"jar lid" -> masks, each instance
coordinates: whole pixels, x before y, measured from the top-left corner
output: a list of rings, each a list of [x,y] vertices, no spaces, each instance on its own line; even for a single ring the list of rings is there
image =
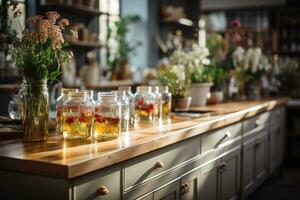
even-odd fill
[[[119,86],[118,89],[120,91],[130,91],[131,93],[131,86]]]
[[[86,92],[84,91],[79,91],[75,92],[69,92],[68,95],[69,98],[84,99],[86,98]]]
[[[169,86],[159,86],[159,90],[161,93],[165,92],[169,92]]]
[[[116,100],[117,96],[117,92],[115,91],[111,91],[109,92],[98,92],[98,99],[100,100],[107,101]]]
[[[152,92],[155,93],[159,93],[159,86],[151,86],[152,88]]]
[[[152,92],[152,88],[149,86],[138,86],[137,88],[137,92],[147,92],[151,93]]]
[[[78,89],[70,88],[62,88],[61,91],[61,95],[68,95],[69,92],[78,92]]]

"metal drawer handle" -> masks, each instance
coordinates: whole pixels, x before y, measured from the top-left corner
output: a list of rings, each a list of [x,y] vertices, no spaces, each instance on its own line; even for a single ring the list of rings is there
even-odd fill
[[[163,162],[159,161],[155,163],[154,168],[155,169],[159,169],[164,168],[164,166]]]
[[[104,186],[101,186],[97,191],[97,196],[101,196],[109,194],[109,190]]]

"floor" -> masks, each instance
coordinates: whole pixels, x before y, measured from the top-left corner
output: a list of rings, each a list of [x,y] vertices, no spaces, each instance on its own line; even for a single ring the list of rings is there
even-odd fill
[[[274,175],[273,177],[268,180],[253,193],[248,199],[249,200],[300,200],[300,168],[299,166],[297,167],[284,167],[283,173],[281,177],[280,177],[279,173],[275,174]]]

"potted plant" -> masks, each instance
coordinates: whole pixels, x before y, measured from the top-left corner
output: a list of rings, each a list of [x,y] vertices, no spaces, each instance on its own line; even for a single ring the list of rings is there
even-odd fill
[[[139,21],[140,17],[136,15],[128,15],[123,17],[118,21],[114,22],[114,24],[108,29],[108,33],[107,37],[108,37],[109,44],[116,44],[111,46],[112,51],[110,53],[109,51],[108,59],[110,63],[109,63],[111,67],[112,73],[111,79],[114,80],[121,80],[128,79],[130,75],[129,62],[129,56],[136,48],[136,47],[140,45],[142,43],[138,42],[134,43],[134,44],[127,42],[126,37],[129,30],[128,27],[131,24]]]
[[[72,53],[64,50],[67,46],[64,40],[62,33],[69,24],[68,20],[60,17],[58,13],[54,11],[48,11],[45,17],[40,15],[36,16],[30,17],[25,21],[30,29],[26,29],[20,33],[18,33],[9,26],[7,29],[7,37],[11,42],[9,51],[11,53],[16,65],[23,74],[23,82],[21,91],[22,107],[22,120],[24,135],[24,141],[28,142],[39,141],[46,141],[48,134],[48,125],[49,103],[47,82],[50,82],[56,79],[60,73],[60,63],[70,59]],[[14,2],[12,9],[14,13],[14,18],[19,19],[20,12]]]
[[[172,95],[172,109],[175,110],[179,110],[186,111],[189,109],[191,102],[192,98],[188,94],[188,89],[190,84],[190,80],[186,77],[185,67],[182,65],[167,64],[160,67],[158,71],[158,79],[162,85],[168,86],[170,91]]]
[[[171,63],[175,64],[179,64],[185,66],[186,70],[186,77],[190,80],[191,84],[189,90],[190,96],[192,97],[192,101],[191,106],[202,106],[206,104],[207,100],[207,96],[209,92],[212,85],[212,78],[210,74],[210,70],[208,65],[209,61],[208,57],[209,53],[207,48],[202,48],[195,44],[194,43],[191,50],[187,51],[179,50],[174,51],[170,58]]]
[[[211,104],[215,104],[223,102],[224,96],[223,87],[224,89],[225,82],[224,77],[225,79],[225,70],[219,66],[215,63],[211,63],[209,67],[213,81],[213,85],[210,92],[210,96],[208,99],[208,103]]]

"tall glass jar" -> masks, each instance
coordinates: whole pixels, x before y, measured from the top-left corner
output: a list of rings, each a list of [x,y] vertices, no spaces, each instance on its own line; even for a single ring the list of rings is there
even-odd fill
[[[120,107],[121,116],[120,120],[121,120],[120,124],[121,132],[127,132],[129,129],[129,100],[127,96],[125,91],[117,91],[117,101]]]
[[[153,117],[153,122],[156,123],[160,122],[162,118],[162,96],[159,90],[159,86],[152,86],[152,91],[154,98],[154,110],[153,114],[154,118]]]
[[[64,134],[63,133],[63,113],[62,111],[63,107],[63,103],[68,100],[68,93],[71,92],[76,92],[79,90],[77,89],[72,89],[62,88],[61,91],[60,95],[57,99],[56,106],[56,133],[60,135]]]
[[[150,92],[152,91],[151,87],[147,86],[139,86],[138,88],[137,86],[137,91],[135,95],[134,94],[135,110],[135,123],[148,123],[153,121],[154,103],[154,95]]]
[[[21,92],[22,122],[23,129],[24,135],[24,142],[37,142],[46,141],[48,136],[49,128],[49,95],[47,85],[47,80],[35,80],[27,78],[23,83]]]
[[[88,100],[86,92],[69,92],[67,101],[63,104],[63,135],[64,139],[86,139],[90,137],[91,135],[92,124],[93,112],[93,107],[91,101]]]
[[[131,91],[131,87],[129,86],[121,86],[117,89],[120,91],[125,91],[126,93],[126,95],[129,101],[129,125],[132,126],[134,125],[134,113],[135,109],[134,100],[134,96],[132,92]]]
[[[115,92],[99,92],[98,95],[98,100],[95,102],[94,107],[94,124],[93,135],[94,139],[99,140],[103,140],[103,141],[117,138],[119,136],[120,132],[120,123],[121,113],[120,106],[117,101],[117,93]]]
[[[171,109],[172,95],[169,91],[169,87],[167,86],[159,86],[159,90],[162,96],[162,118],[164,119],[168,119],[170,117]]]

